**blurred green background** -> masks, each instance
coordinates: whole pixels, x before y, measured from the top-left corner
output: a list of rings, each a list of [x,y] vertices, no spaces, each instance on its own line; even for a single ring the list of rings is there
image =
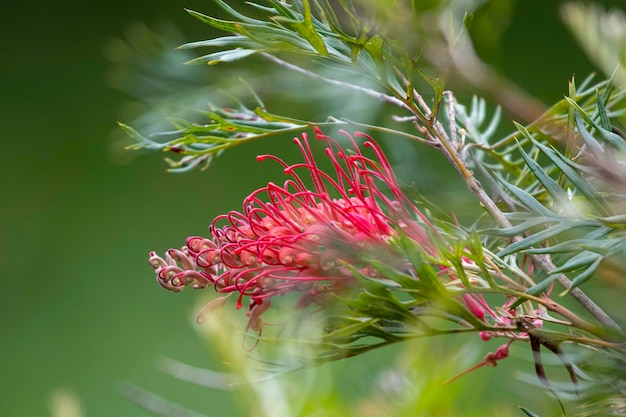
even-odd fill
[[[178,2],[12,2],[2,6],[3,23],[0,28],[5,47],[0,71],[2,152],[0,166],[4,199],[0,232],[0,286],[0,416],[49,416],[49,398],[60,387],[78,394],[86,416],[150,415],[117,395],[119,381],[130,381],[212,416],[234,415],[232,398],[178,381],[160,373],[154,363],[163,356],[210,368],[218,362],[191,324],[198,294],[188,291],[174,295],[159,288],[147,263],[147,252],[182,245],[187,235],[204,234],[211,219],[217,214],[240,207],[242,197],[280,171],[254,162],[254,155],[280,148],[281,155],[296,155],[288,146],[289,138],[246,146],[219,158],[209,171],[175,175],[166,173],[161,157],[155,154],[133,159],[120,154],[118,120],[129,122],[143,110],[126,93],[110,86],[120,82],[111,62],[111,39],[132,39],[140,21],[157,32],[179,28],[181,42],[211,37],[211,29],[185,14],[183,6],[211,14],[215,7],[209,0]],[[477,36],[477,49],[501,71],[547,105],[561,98],[573,73],[584,78],[593,69],[558,18],[558,1],[511,1],[510,21],[499,39]],[[367,382],[397,350],[392,349],[336,366],[340,386],[356,395],[366,393]],[[512,369],[505,365],[476,375],[481,384],[508,378]],[[418,183],[429,184],[425,192],[443,189],[449,178],[422,172]],[[201,68],[193,77],[229,80],[228,68]],[[301,96],[297,99],[298,111],[308,111]],[[326,109],[308,109],[317,115]]]

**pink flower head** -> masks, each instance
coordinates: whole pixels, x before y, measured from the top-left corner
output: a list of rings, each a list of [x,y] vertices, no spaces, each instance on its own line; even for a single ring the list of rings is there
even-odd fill
[[[402,267],[405,262],[394,255],[388,240],[396,236],[398,228],[424,247],[428,247],[427,235],[414,216],[419,217],[424,223],[430,224],[400,189],[389,162],[376,142],[364,133],[356,132],[353,136],[365,138],[364,147],[372,149],[374,160],[364,156],[353,137],[342,131],[353,146],[348,153],[334,140],[315,128],[316,138],[326,143],[325,153],[335,171],[330,174],[323,171],[316,163],[306,134],[294,140],[304,158],[303,162],[290,165],[272,155],[257,156],[258,161],[270,159],[282,165],[288,178],[282,186],[271,183],[255,191],[244,200],[242,213],[233,211],[217,217],[210,226],[210,237],[189,237],[181,250],[170,249],[163,260],[152,251],[149,262],[156,271],[158,282],[166,289],[178,291],[187,286],[202,288],[212,285],[220,293],[238,293],[237,309],[242,307],[244,298],[249,298],[249,327],[259,329],[258,318],[270,305],[272,297],[289,293],[301,294],[295,307],[303,308],[313,303],[323,305],[327,296],[354,285],[353,268],[373,277],[377,273],[362,260],[364,253],[375,253],[379,260],[385,256]]]

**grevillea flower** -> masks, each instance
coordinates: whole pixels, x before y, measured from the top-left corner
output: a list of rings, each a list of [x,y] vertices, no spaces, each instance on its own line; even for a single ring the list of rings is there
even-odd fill
[[[340,292],[356,283],[351,271],[358,270],[369,276],[376,276],[376,271],[362,261],[364,253],[376,253],[377,258],[403,266],[403,260],[394,255],[388,241],[401,231],[429,251],[429,244],[426,233],[420,224],[430,224],[400,189],[389,162],[376,142],[364,133],[355,132],[354,137],[366,139],[363,146],[372,150],[373,160],[363,155],[354,138],[345,132],[353,148],[347,152],[334,140],[316,128],[315,137],[326,144],[325,155],[331,162],[334,172],[324,172],[316,162],[306,133],[293,141],[301,151],[304,161],[291,165],[272,155],[257,156],[258,161],[269,159],[282,165],[288,178],[281,186],[271,183],[253,192],[243,201],[243,212],[233,211],[217,217],[211,224],[209,237],[190,236],[181,250],[170,249],[164,259],[151,252],[150,264],[156,270],[157,280],[167,290],[178,291],[187,286],[202,288],[213,286],[219,293],[238,293],[237,309],[242,307],[244,298],[248,299],[249,328],[260,330],[260,315],[268,309],[273,297],[291,293],[300,294],[295,308],[303,308],[312,304],[323,305],[329,294]]]

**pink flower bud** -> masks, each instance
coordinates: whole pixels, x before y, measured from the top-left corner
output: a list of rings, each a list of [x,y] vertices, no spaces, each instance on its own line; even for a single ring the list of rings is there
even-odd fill
[[[485,310],[480,303],[476,300],[472,294],[463,294],[462,297],[464,303],[470,312],[480,320],[484,320],[485,316]]]
[[[482,331],[479,333],[479,337],[484,341],[489,341],[492,337],[492,333],[488,331]]]

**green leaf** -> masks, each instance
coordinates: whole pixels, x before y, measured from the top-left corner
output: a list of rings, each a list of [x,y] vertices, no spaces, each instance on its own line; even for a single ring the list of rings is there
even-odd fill
[[[337,319],[347,324],[340,324],[333,322],[332,331],[324,334],[323,341],[331,341],[334,343],[350,343],[366,334],[366,329],[374,325],[379,319],[350,318],[341,316]],[[333,318],[329,317],[329,323]]]
[[[315,3],[322,17],[326,22],[334,33],[338,34],[342,39],[346,40],[346,35],[341,28],[341,26],[335,12],[332,7],[327,0],[316,0]]]
[[[378,73],[379,79],[386,79],[386,72],[385,67],[383,63],[383,39],[377,35],[373,35],[375,36],[368,37],[366,42],[363,44],[364,48],[368,53],[372,59],[376,66]]]
[[[268,47],[279,49],[284,49],[288,51],[299,53],[315,52],[315,49],[307,42],[291,31],[277,27],[271,26],[247,25],[239,25],[239,32],[244,35]]]
[[[557,224],[535,234],[511,244],[497,254],[500,257],[515,253],[531,247],[532,246],[544,242],[553,237],[565,231],[579,227],[587,227],[597,225],[592,222],[564,222],[560,224]]]
[[[294,32],[284,29],[270,23],[258,20],[250,19],[235,12],[235,16],[240,19],[244,23],[223,20],[214,18],[192,10],[187,10],[191,15],[208,24],[221,30],[242,35],[259,44],[269,47],[280,49],[286,49],[295,52],[314,51],[310,44],[301,40]]]
[[[483,233],[491,235],[505,237],[509,237],[516,236],[522,233],[527,231],[532,228],[543,224],[550,223],[559,223],[562,219],[555,217],[533,217],[535,216],[529,218],[529,219],[518,225],[513,226],[509,228],[504,228],[488,229],[482,230]],[[528,216],[526,212],[525,214]]]
[[[275,11],[281,15],[286,17],[290,19],[295,19],[297,18],[296,14],[293,13],[286,4],[281,1],[273,0],[269,0],[269,2],[275,9]]]
[[[257,107],[253,112],[267,122],[282,123],[287,124],[293,126],[300,126],[311,125],[311,123],[303,120],[296,119],[290,118],[283,116],[272,114],[259,107]]]
[[[137,143],[128,147],[130,149],[136,149],[157,150],[162,149],[166,147],[166,145],[155,142],[147,138],[141,134],[131,127],[123,123],[119,122],[118,124],[123,131],[133,139],[138,142]]]
[[[542,151],[568,179],[572,184],[591,204],[604,213],[606,210],[605,206],[606,204],[604,200],[596,190],[573,166],[574,163],[556,151],[542,144],[533,138],[530,138],[534,145]]]
[[[574,239],[565,241],[556,245],[543,248],[535,248],[527,249],[524,253],[533,254],[547,254],[580,252],[582,250],[586,250],[605,255],[614,251],[616,247],[624,243],[624,239],[620,237],[621,238],[615,238],[597,241],[586,239]]]
[[[600,134],[603,140],[608,143],[616,149],[623,151],[626,147],[626,143],[623,138],[619,135],[614,133],[599,126],[597,126],[597,130]]]
[[[546,174],[541,166],[534,160],[520,147],[520,150],[522,157],[531,171],[548,192],[561,206],[569,205],[569,200],[565,191],[551,178]]]
[[[605,104],[609,97],[611,92],[610,86],[605,89],[604,94],[600,94],[600,90],[596,90],[596,100],[597,110],[599,117],[599,126],[606,130],[611,130],[611,123],[608,115],[606,109]]]
[[[416,71],[420,76],[433,90],[435,103],[440,102],[443,93],[445,81],[442,78],[433,76],[429,74],[421,67],[416,67]]]
[[[243,22],[251,24],[256,24],[267,25],[267,22],[251,18],[242,14],[241,14],[227,4],[221,0],[214,0],[212,1],[229,14],[235,18]]]
[[[264,6],[256,3],[256,2],[247,1],[246,4],[258,10],[260,10],[268,14],[275,14],[279,13],[276,8]],[[271,3],[273,1],[269,0],[267,0]]]
[[[233,36],[228,36],[207,40],[192,42],[184,44],[178,47],[178,49],[190,49],[204,47],[241,47],[247,49],[262,49],[263,45],[244,36],[238,35]]]
[[[386,296],[376,295],[366,292],[360,292],[357,299],[350,299],[346,300],[348,305],[360,313],[364,314],[369,317],[380,319],[384,319],[403,322],[404,323],[414,323],[419,320],[413,313],[409,311],[407,307],[403,305],[389,292]]]
[[[459,278],[463,284],[465,288],[471,288],[472,286],[465,270],[463,263],[464,251],[465,247],[460,245],[455,245],[453,249],[454,249],[454,254],[448,259],[453,265]]]
[[[575,117],[576,126],[584,142],[592,153],[597,154],[602,154],[604,151],[602,147],[598,141],[587,131],[583,125],[582,119],[577,111]]]
[[[355,268],[354,268],[349,265],[345,265],[352,273],[363,289],[375,295],[382,296],[391,295],[390,291],[386,287],[382,282],[382,280],[378,280],[367,276],[363,274]]]
[[[313,23],[309,1],[307,0],[301,0],[304,8],[303,20],[302,22],[292,21],[292,27],[297,30],[299,34],[303,36],[320,55],[328,57],[329,53],[323,39],[316,30]]]
[[[433,268],[426,260],[426,255],[421,247],[407,236],[400,231],[397,241],[401,249],[411,264],[418,278],[421,285],[421,289],[435,296],[448,293],[440,279],[437,272]]]
[[[497,284],[488,269],[485,263],[484,259],[485,257],[483,244],[481,238],[479,234],[476,230],[472,230],[469,236],[466,240],[466,245],[472,256],[472,260],[480,267],[483,274],[483,278],[487,281],[492,288],[497,287]]]
[[[598,257],[586,270],[577,275],[572,278],[572,285],[560,295],[565,295],[569,293],[573,289],[581,285],[590,279],[596,271],[598,267],[603,259],[602,257]]]
[[[544,206],[528,193],[520,188],[513,185],[509,183],[501,177],[497,176],[498,179],[505,188],[518,199],[519,202],[532,212],[543,216],[550,217],[557,217],[556,214],[551,211]]]
[[[533,295],[537,295],[543,292],[545,292],[557,277],[559,275],[550,275],[525,291],[525,294]],[[521,298],[509,307],[514,308],[518,305],[522,303],[525,299]]]
[[[537,414],[532,412],[526,408],[524,407],[518,406],[520,410],[526,414],[527,416],[532,417],[541,417]]]
[[[490,121],[488,126],[482,131],[480,135],[483,140],[488,141],[493,135],[496,131],[500,123],[500,121],[502,110],[501,106],[498,105],[495,110]]]
[[[199,20],[216,28],[224,31],[236,33],[240,32],[238,25],[236,22],[222,20],[208,16],[190,9],[185,9],[188,13]]]
[[[588,265],[594,262],[599,258],[602,259],[602,255],[601,255],[587,251],[583,251],[577,255],[569,259],[569,260],[559,267],[550,272],[550,274],[560,274],[566,272],[575,270]]]
[[[626,143],[622,137],[604,128],[594,121],[580,106],[576,101],[568,97],[565,98],[568,102],[589,125],[591,126],[601,135],[602,139],[618,150],[622,150],[626,147]],[[583,127],[582,131],[579,129],[580,133],[586,131]]]
[[[399,285],[401,289],[406,289],[419,290],[421,287],[419,280],[396,269],[386,263],[371,259],[364,260],[369,264],[383,277]]]
[[[316,52],[325,57],[327,57],[330,55],[322,37],[318,34],[314,27],[310,27],[306,25],[306,23],[279,17],[274,18],[274,20],[284,23],[286,23],[290,26],[295,29],[297,33],[301,35]]]
[[[598,221],[612,228],[621,229],[626,229],[626,214],[622,214],[620,215],[611,216],[605,217],[595,217]]]
[[[187,64],[202,64],[215,65],[221,62],[233,62],[247,57],[253,54],[260,52],[260,50],[254,49],[242,49],[238,48],[238,49],[222,51],[213,53],[203,56],[194,59],[187,62]]]

